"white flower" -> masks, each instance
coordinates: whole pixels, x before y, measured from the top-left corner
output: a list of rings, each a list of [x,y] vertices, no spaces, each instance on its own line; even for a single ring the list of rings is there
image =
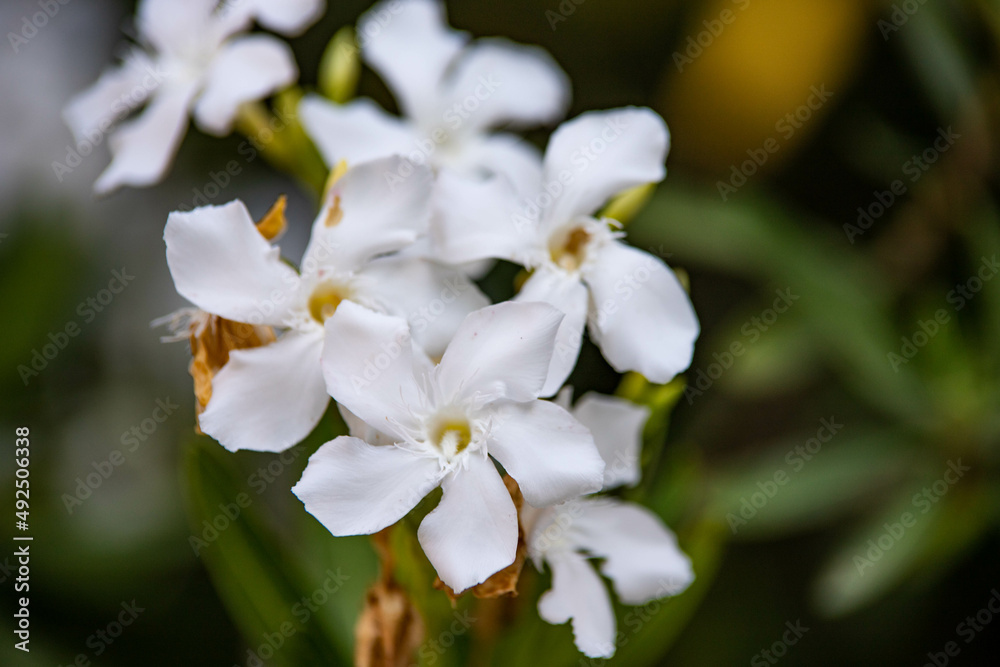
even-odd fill
[[[522,511],[530,556],[540,571],[546,562],[552,573],[552,588],[541,596],[538,606],[541,617],[549,623],[561,624],[571,619],[576,646],[590,658],[609,658],[615,651],[616,623],[613,607],[605,585],[588,559],[601,558],[600,572],[611,580],[618,598],[625,604],[640,605],[655,599],[682,592],[694,579],[690,561],[677,546],[676,539],[653,512],[641,506],[612,498],[591,497],[575,499],[543,510],[527,507]],[[588,393],[578,402],[573,414],[579,421],[590,428],[606,465],[605,489],[625,483],[637,483],[640,473],[638,459],[642,430],[649,412],[622,399]]]
[[[255,19],[259,24],[275,32],[291,36],[298,35],[311,25],[322,15],[326,5],[325,0],[222,0],[220,11],[237,16]]]
[[[135,17],[141,46],[132,46],[119,67],[106,70],[92,87],[73,98],[63,113],[78,142],[97,143],[116,126],[108,141],[114,159],[95,184],[95,191],[105,194],[123,185],[143,186],[158,182],[165,173],[187,129],[189,113],[193,115],[201,129],[214,135],[227,135],[240,105],[263,98],[295,81],[298,73],[289,45],[269,35],[255,34],[233,37],[249,28],[253,15],[270,16],[268,8],[278,6],[277,0],[245,0],[233,11],[220,11],[218,0],[142,0]],[[145,104],[145,108],[128,121],[124,120]]]
[[[536,180],[541,168],[538,151],[512,134],[491,132],[503,126],[526,127],[554,122],[564,115],[569,99],[569,79],[547,53],[539,48],[520,45],[501,39],[481,39],[469,44],[469,34],[448,28],[443,4],[435,0],[392,0],[378,4],[360,19],[357,32],[364,60],[379,73],[398,100],[404,118],[389,115],[367,98],[339,106],[315,96],[305,98],[300,108],[302,123],[330,166],[346,159],[350,163],[394,154],[408,157],[412,164],[427,164],[473,178],[502,174],[516,184]],[[405,179],[409,165],[393,176]]]
[[[595,212],[610,198],[631,187],[663,180],[670,134],[660,117],[648,109],[627,108],[613,111],[586,113],[560,126],[552,136],[544,158],[544,175],[519,205],[511,205],[510,187],[498,180],[471,184],[440,174],[436,196],[441,215],[438,254],[457,264],[493,257],[513,260],[535,271],[518,296],[518,300],[550,302],[566,314],[559,333],[557,349],[543,395],[554,395],[572,371],[579,353],[584,325],[589,319],[590,334],[616,371],[638,371],[655,383],[665,383],[689,366],[700,327],[687,295],[671,269],[657,257],[622,243],[623,233],[613,231],[614,221],[594,219]]]
[[[350,355],[324,355],[323,364],[328,389],[337,402],[373,428],[391,437],[392,445],[376,445],[345,435],[323,445],[312,457],[294,491],[308,510],[336,536],[374,533],[400,520],[428,493],[439,485],[444,489],[441,502],[420,524],[417,538],[441,579],[457,593],[476,585],[514,561],[518,537],[517,511],[491,457],[500,462],[530,503],[546,505],[601,488],[603,464],[589,431],[557,404],[537,399],[545,378],[561,314],[546,303],[522,304],[507,302],[468,314],[436,367],[411,345],[405,321],[346,303],[326,324],[326,348],[352,350]]]
[[[390,194],[381,176],[382,170],[394,167],[398,157],[355,166],[330,188],[301,265],[301,275],[280,260],[278,249],[263,239],[242,202],[170,214],[165,231],[168,264],[179,293],[204,311],[238,322],[288,328],[276,342],[262,347],[231,352],[229,361],[213,379],[212,398],[198,420],[202,429],[230,450],[280,451],[302,440],[316,426],[329,402],[319,361],[323,350],[323,322],[347,302],[410,317],[430,354],[440,353],[464,316],[488,302],[475,286],[426,261],[384,255],[413,243],[426,228],[429,215],[430,170],[425,169]],[[348,347],[327,348],[327,357],[351,356],[358,353]]]

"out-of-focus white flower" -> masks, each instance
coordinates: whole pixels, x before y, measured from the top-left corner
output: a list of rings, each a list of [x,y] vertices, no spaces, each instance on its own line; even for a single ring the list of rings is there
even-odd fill
[[[350,350],[350,354],[324,354],[323,365],[328,389],[337,402],[374,429],[390,437],[392,444],[375,445],[346,435],[323,445],[312,457],[294,491],[309,511],[336,536],[374,533],[402,519],[431,489],[443,487],[442,502],[419,524],[418,539],[441,579],[457,593],[480,583],[514,561],[518,539],[518,514],[491,456],[517,481],[526,501],[543,506],[600,489],[604,466],[588,430],[556,403],[539,400],[562,314],[547,304],[520,304],[507,302],[476,311],[464,320],[437,367],[411,345],[406,321],[345,303],[326,323],[326,350]]]
[[[231,352],[228,362],[213,379],[211,399],[199,419],[202,430],[231,450],[280,451],[300,441],[315,427],[329,402],[320,365],[323,348],[323,323],[347,301],[410,318],[418,338],[431,354],[440,353],[466,314],[489,302],[473,285],[426,261],[385,255],[413,243],[428,226],[431,173],[425,168],[390,194],[381,172],[394,167],[399,158],[388,158],[352,168],[329,189],[298,273],[280,259],[278,248],[271,245],[258,231],[244,205],[240,201],[170,214],[164,234],[168,264],[178,292],[204,311],[238,322],[288,328],[277,341],[266,346]],[[356,356],[358,351],[340,347],[326,349],[327,357]]]
[[[222,0],[219,11],[253,19],[262,26],[277,33],[292,36],[300,34],[322,16],[326,6],[325,0]]]
[[[284,17],[290,24],[296,24],[291,8],[273,10],[281,5],[275,0],[242,0],[229,12],[215,0],[143,0],[137,11],[136,22],[140,44],[130,48],[121,65],[107,70],[92,87],[76,96],[65,109],[64,118],[79,142],[99,143],[98,139],[110,132],[109,145],[114,159],[95,184],[95,191],[103,195],[123,185],[146,186],[162,179],[187,129],[189,113],[193,115],[200,129],[215,135],[228,134],[240,105],[262,98],[294,82],[299,74],[289,45],[267,34],[237,35],[249,28],[253,17]],[[304,12],[308,3],[294,3]]]
[[[669,134],[663,120],[649,109],[629,108],[586,113],[560,126],[552,136],[544,158],[544,176],[536,182],[530,195],[513,205],[509,185],[496,179],[471,185],[443,173],[438,176],[437,195],[441,229],[437,254],[459,264],[492,257],[511,260],[535,270],[516,299],[551,303],[566,314],[559,333],[557,349],[543,395],[554,395],[572,371],[579,353],[585,322],[608,362],[619,372],[638,371],[655,383],[665,383],[689,366],[700,327],[688,296],[673,272],[661,259],[622,243],[623,234],[612,229],[616,221],[594,219],[595,212],[611,197],[633,187],[662,180],[665,175],[664,163],[669,146]]]
[[[398,100],[404,118],[390,115],[366,98],[340,106],[313,95],[301,104],[301,121],[330,166],[346,159],[349,163],[390,155],[405,155],[411,164],[426,164],[474,179],[501,174],[515,184],[538,182],[541,159],[536,149],[512,134],[492,131],[502,127],[527,127],[554,122],[563,116],[570,100],[567,76],[544,50],[499,39],[482,39],[469,43],[469,34],[448,28],[443,4],[435,0],[392,0],[376,5],[360,19],[357,32],[364,60],[380,74]],[[411,165],[407,165],[389,177],[405,178]]]
[[[695,579],[690,561],[677,545],[676,538],[650,510],[635,504],[604,497],[582,497],[548,508],[524,507],[522,513],[529,555],[540,571],[546,562],[552,573],[552,588],[541,596],[538,606],[540,615],[549,623],[562,624],[571,619],[576,644],[580,651],[592,658],[609,658],[615,653],[616,622],[613,607],[605,585],[588,558],[601,558],[600,572],[610,580],[619,599],[625,604],[637,605],[682,592]],[[638,456],[641,446],[641,437],[648,411],[625,400],[588,393],[577,404],[572,414],[591,430],[605,463],[605,489],[638,482],[640,473]]]

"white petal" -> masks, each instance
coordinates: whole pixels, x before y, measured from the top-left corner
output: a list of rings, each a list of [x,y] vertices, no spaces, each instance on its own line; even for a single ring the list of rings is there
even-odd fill
[[[318,331],[305,333],[290,331],[272,344],[257,348],[231,351],[229,361],[212,380],[212,397],[199,419],[200,428],[231,451],[242,450],[280,452],[305,439],[321,419],[329,402],[323,379],[320,361],[323,339]]]
[[[644,507],[610,498],[583,500],[580,512],[574,522],[575,539],[592,555],[604,559],[601,568],[602,573],[610,579],[620,600],[626,604],[639,605],[661,597],[678,594],[689,586],[694,579],[690,560],[679,548],[675,537],[655,514]]]
[[[234,119],[240,106],[245,103],[258,100],[271,94],[294,82],[299,74],[292,52],[286,43],[267,35],[256,34],[236,39],[228,43],[217,53],[208,70],[202,93],[196,105],[194,112],[200,128],[210,133],[221,136],[229,133]]]
[[[664,164],[669,146],[669,133],[663,120],[649,109],[630,107],[611,111],[589,112],[563,124],[552,134],[544,160],[545,183],[566,182],[565,189],[546,213],[546,220],[555,226],[567,222],[580,215],[591,215],[607,200],[629,188],[662,180],[666,174]]]
[[[623,485],[633,486],[638,483],[641,475],[640,460],[643,430],[649,415],[649,409],[624,399],[591,392],[583,396],[572,411],[573,416],[591,431],[597,448],[606,465],[604,475],[604,488],[608,489]]]
[[[404,431],[400,428],[415,428],[416,424],[410,412],[410,406],[420,406],[423,400],[415,373],[415,363],[407,322],[401,318],[377,313],[350,301],[343,301],[325,324],[326,331],[322,364],[328,391],[332,397],[377,430],[399,437]]]
[[[455,160],[447,165],[463,175],[485,178],[495,175],[502,175],[511,183],[520,199],[533,199],[537,194],[542,183],[542,155],[536,147],[522,138],[512,134],[500,133],[467,140]]]
[[[452,264],[462,264],[490,258],[499,258],[527,265],[534,254],[541,252],[536,220],[523,216],[519,196],[512,183],[501,177],[486,179],[474,176],[463,176],[448,169],[438,173],[434,195],[435,226],[433,230],[433,249],[436,257],[445,258]]]
[[[133,49],[120,66],[107,69],[91,87],[75,96],[63,111],[63,116],[78,143],[92,140],[97,133],[106,134],[111,126],[123,120],[133,110],[139,108],[152,92],[156,90],[164,75],[155,69],[148,56],[140,49]]]
[[[282,325],[299,281],[295,271],[281,261],[278,248],[272,246],[261,236],[243,203],[237,200],[222,206],[207,206],[188,212],[170,213],[164,233],[167,249],[167,262],[178,292],[201,309],[234,321],[255,324]]]
[[[462,323],[437,368],[437,378],[445,400],[474,400],[485,401],[500,398],[523,402],[537,398],[543,386],[554,347],[556,331],[563,316],[559,311],[546,304],[505,302],[471,313]]]
[[[414,339],[432,358],[440,358],[466,316],[473,311],[489,306],[490,301],[473,282],[460,272],[420,258],[387,257],[370,262],[361,272],[362,280],[371,285],[371,293],[385,312],[406,318],[410,324]]]
[[[139,115],[120,125],[117,131],[109,137],[109,146],[113,155],[112,162],[95,183],[95,191],[99,194],[106,194],[123,185],[145,186],[158,182],[165,174],[182,140],[188,124],[188,111],[195,92],[194,84],[186,84],[178,87],[161,87],[145,109]]]
[[[337,404],[338,410],[348,429],[349,434],[354,437],[363,440],[369,444],[381,446],[394,444],[396,438],[375,429],[349,410],[344,405]]]
[[[307,511],[314,516],[335,536],[371,534],[395,523],[406,515],[422,498],[440,484],[440,466],[436,460],[418,456],[394,446],[375,446],[353,437],[341,436],[323,445],[311,456],[301,478],[291,491],[303,502]]]
[[[258,22],[263,26],[275,32],[290,36],[297,36],[321,17],[326,7],[325,0],[252,0],[247,3],[252,6]]]
[[[540,597],[538,605],[539,614],[547,623],[562,624],[571,618],[576,647],[590,658],[610,658],[615,652],[616,621],[610,598],[604,584],[591,565],[583,556],[570,550],[549,555],[547,559],[552,571],[552,588]]]
[[[358,35],[365,61],[380,74],[395,95],[405,113],[412,118],[426,117],[437,109],[439,102],[439,88],[446,70],[468,39],[467,33],[452,30],[447,26],[444,5],[436,0],[387,0],[373,7],[358,22]]]
[[[565,314],[557,335],[555,349],[550,365],[546,382],[541,395],[552,396],[561,388],[575,367],[582,344],[583,333],[586,323],[589,302],[587,289],[577,277],[542,267],[531,276],[514,299],[520,302],[547,302]]]
[[[211,47],[215,44],[199,44],[211,31],[211,27],[216,20],[214,16],[219,0],[142,0],[137,9],[136,22],[140,35],[154,46],[158,52],[175,54],[184,51],[186,47]]]
[[[451,472],[442,482],[443,496],[437,508],[425,517],[418,530],[418,539],[425,553],[442,580],[457,593],[483,582],[489,577],[514,561],[518,539],[517,512],[508,492],[492,461],[487,457],[471,455],[466,459],[467,466]]]
[[[543,507],[601,490],[604,464],[595,446],[591,433],[567,411],[552,402],[539,400],[524,404],[505,404],[496,410],[488,444],[489,451],[518,483],[526,501],[536,507]]]
[[[314,95],[308,95],[300,102],[299,109],[300,120],[307,133],[316,145],[327,165],[333,167],[343,159],[351,166],[374,159],[397,155],[405,155],[415,150],[417,134],[410,124],[388,114],[371,100],[363,98],[339,105]]]
[[[503,126],[529,127],[554,122],[564,115],[569,104],[570,84],[567,76],[547,52],[539,47],[519,45],[505,39],[489,38],[476,41],[457,59],[442,96],[449,100],[448,107],[456,105],[457,119],[461,121],[454,133],[473,134],[488,129]]]
[[[417,167],[405,178],[397,182],[387,178],[387,174],[395,173],[405,161],[400,158],[390,157],[363,163],[352,168],[330,188],[326,195],[323,207],[313,226],[312,236],[302,263],[302,275],[311,275],[320,267],[331,266],[341,271],[355,270],[375,256],[399,250],[413,243],[428,230],[431,212],[432,173],[427,167]]]
[[[677,277],[661,259],[614,240],[601,247],[593,265],[585,268],[584,279],[591,291],[594,310],[590,314],[590,331],[609,363],[619,372],[637,371],[654,383],[666,383],[690,365],[694,347],[700,328],[692,305]]]

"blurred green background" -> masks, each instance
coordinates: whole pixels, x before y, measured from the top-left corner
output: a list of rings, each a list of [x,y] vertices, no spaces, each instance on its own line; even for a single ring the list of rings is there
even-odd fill
[[[996,158],[1000,111],[1000,3],[990,0],[709,0],[513,0],[502,2],[448,1],[451,24],[479,36],[498,35],[547,47],[574,81],[573,114],[590,109],[645,103],[665,116],[674,137],[667,180],[629,227],[629,240],[687,271],[703,332],[685,390],[649,388],[632,396],[661,408],[647,433],[645,482],[628,495],[658,510],[694,559],[698,582],[671,602],[619,610],[620,650],[613,662],[624,665],[904,665],[993,663],[1000,643],[1000,616],[983,610],[1000,585],[1000,279],[1000,214]],[[13,650],[11,547],[0,549],[5,665],[72,664],[80,654],[98,665],[244,665],[285,621],[295,630],[267,664],[349,664],[354,620],[377,566],[366,538],[331,539],[290,493],[310,452],[340,427],[333,416],[290,455],[231,454],[195,435],[186,344],[163,345],[148,322],[182,306],[167,272],[161,235],[168,212],[191,205],[233,158],[243,169],[210,203],[240,198],[259,216],[282,191],[291,195],[284,254],[299,257],[315,207],[310,194],[263,162],[240,155],[241,136],[215,140],[191,130],[165,183],[95,201],[89,189],[108,159],[103,148],[58,181],[50,164],[64,160],[71,136],[58,117],[62,105],[96,78],[119,50],[134,4],[106,0],[68,4],[25,46],[0,49],[0,417],[3,508],[13,507],[13,429],[29,425],[32,437],[32,652]],[[485,624],[448,636],[452,612],[441,594],[427,601],[429,642],[420,649],[421,664],[590,664],[573,651],[569,629],[525,621],[488,656],[468,653]],[[322,21],[293,42],[305,88],[315,84],[320,56],[336,29],[353,23],[369,2],[336,0]],[[615,391],[618,379],[589,346],[572,381],[579,390]],[[18,370],[72,322],[81,330],[35,376]],[[144,611],[110,644],[97,636],[132,601]],[[509,612],[525,619],[545,578],[531,574]],[[17,0],[0,8],[5,34],[37,9],[35,2]],[[366,68],[358,91],[394,108],[384,84]],[[134,276],[122,292],[101,303],[114,270]],[[779,647],[788,623],[809,628],[794,645]],[[232,522],[217,519],[240,497],[247,501]],[[500,270],[489,287],[508,289],[512,272]],[[101,476],[114,449],[125,461]],[[227,526],[215,539],[203,522]],[[459,609],[490,613],[466,600]],[[78,490],[96,472],[99,486]],[[547,130],[529,136],[543,146]],[[942,654],[955,641],[956,658]]]

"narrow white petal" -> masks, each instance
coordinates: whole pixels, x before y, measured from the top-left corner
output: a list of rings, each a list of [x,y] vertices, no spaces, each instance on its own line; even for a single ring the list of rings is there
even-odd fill
[[[161,87],[144,110],[138,115],[119,126],[118,130],[109,137],[109,146],[113,157],[111,163],[94,184],[97,194],[106,194],[123,185],[147,186],[157,182],[163,178],[182,140],[188,125],[188,114],[195,92],[193,83],[177,86]]]
[[[489,451],[518,483],[526,501],[536,507],[544,507],[582,495],[599,491],[602,485],[604,463],[596,449],[591,432],[568,412],[552,402],[538,400],[523,404],[507,403],[496,410],[488,444]]]
[[[112,126],[123,120],[133,111],[139,108],[156,89],[164,76],[157,71],[148,56],[140,49],[133,49],[124,59],[121,65],[105,70],[97,81],[91,87],[75,96],[63,111],[63,116],[78,143],[85,141],[94,142],[95,136],[106,134]]]
[[[505,302],[470,313],[460,326],[437,368],[437,377],[445,400],[488,400],[500,398],[523,402],[537,398],[543,386],[555,344],[555,336],[563,316],[558,310],[546,304]]]
[[[637,605],[659,598],[680,593],[695,579],[690,560],[679,548],[674,535],[653,512],[644,507],[610,498],[581,500],[581,508],[574,522],[574,536],[580,546],[594,556],[604,559],[600,571],[612,581],[618,598],[626,604]]]
[[[574,369],[580,352],[589,304],[588,291],[579,278],[560,271],[551,270],[543,266],[532,275],[515,298],[519,302],[546,302],[558,309],[565,314],[557,335],[555,349],[541,396],[551,396],[558,392]]]
[[[234,321],[255,324],[282,325],[299,279],[294,270],[281,261],[278,248],[272,246],[261,236],[243,203],[237,200],[222,206],[211,206],[170,214],[164,232],[167,249],[167,262],[178,292],[201,309]]]
[[[439,172],[434,193],[435,226],[433,230],[433,249],[436,257],[446,258],[451,264],[461,264],[491,258],[505,259],[522,264],[529,264],[529,259],[541,252],[541,242],[537,227],[538,218],[525,214],[525,208],[513,183],[502,177],[484,179],[478,176],[462,175],[447,168]]]
[[[328,391],[332,397],[377,430],[400,437],[406,428],[417,427],[409,408],[423,404],[422,392],[415,374],[415,362],[408,326],[404,319],[377,313],[350,301],[343,301],[325,324],[326,331],[322,364]]]
[[[345,159],[350,166],[375,159],[396,155],[405,156],[416,149],[417,133],[409,123],[387,113],[369,99],[363,98],[339,105],[314,95],[308,95],[299,104],[300,119],[306,131],[317,147],[328,166],[332,167]]]
[[[256,34],[235,39],[224,46],[216,55],[208,69],[202,93],[196,104],[194,112],[199,127],[205,131],[219,136],[228,134],[240,106],[245,103],[258,100],[275,92],[294,82],[299,74],[290,48],[286,43],[268,35]]]
[[[591,431],[597,448],[606,465],[604,475],[604,488],[608,489],[623,485],[631,486],[638,483],[641,473],[640,461],[643,430],[649,415],[649,409],[624,399],[591,392],[583,396],[572,411],[573,416]]]
[[[378,259],[368,264],[361,272],[361,279],[370,285],[370,297],[375,299],[387,313],[406,318],[410,324],[414,339],[432,358],[440,358],[461,324],[469,313],[490,305],[490,301],[470,279],[456,269],[444,267],[424,259],[397,256]]]
[[[555,122],[565,114],[570,98],[570,83],[565,73],[546,51],[538,47],[520,45],[505,39],[487,38],[477,40],[456,60],[453,74],[449,76],[443,94],[460,123],[454,133],[471,134],[502,126],[525,127]]]
[[[335,536],[342,536],[374,533],[399,521],[428,493],[440,484],[440,467],[436,460],[417,456],[395,446],[375,446],[353,437],[341,436],[323,445],[311,456],[301,479],[291,490],[303,503],[307,511],[314,516]]]
[[[302,263],[302,274],[308,275],[325,266],[331,266],[340,271],[356,270],[373,257],[399,250],[413,243],[428,231],[431,213],[432,172],[427,167],[414,167],[406,178],[394,181],[386,176],[397,172],[404,161],[397,157],[388,157],[360,164],[352,168],[327,191],[321,211],[313,225],[312,235]]]
[[[540,597],[538,605],[539,614],[547,623],[562,624],[571,619],[576,647],[590,658],[610,658],[615,651],[616,622],[611,601],[604,583],[587,560],[579,554],[571,551],[563,551],[551,554],[547,557],[552,573],[552,588]]]
[[[442,482],[443,496],[437,508],[425,517],[418,530],[418,539],[425,553],[442,580],[457,593],[479,584],[514,561],[518,539],[517,509],[491,459],[471,454],[467,459],[467,466],[451,472]]]
[[[380,74],[397,98],[402,109],[412,118],[426,117],[435,111],[439,103],[439,89],[446,70],[468,39],[467,33],[453,30],[447,26],[444,4],[436,0],[385,0],[371,8],[358,22],[358,35],[365,61]]]
[[[591,291],[593,308],[590,314],[590,331],[609,363],[619,372],[637,371],[654,383],[666,383],[689,366],[700,327],[691,302],[676,276],[661,259],[614,240],[599,248],[595,263],[585,269],[584,279]]]
[[[202,429],[231,451],[242,450],[280,452],[304,439],[320,421],[330,400],[325,390],[320,361],[323,339],[318,331],[308,333],[288,332],[277,341],[264,347],[232,351],[228,362],[212,380],[212,397],[198,421]]]
[[[565,182],[565,188],[547,212],[546,219],[553,224],[562,224],[580,215],[591,215],[607,200],[629,188],[662,180],[666,174],[664,164],[669,146],[669,133],[663,120],[649,109],[631,107],[617,110],[589,112],[561,125],[552,135],[544,159],[545,183]]]

